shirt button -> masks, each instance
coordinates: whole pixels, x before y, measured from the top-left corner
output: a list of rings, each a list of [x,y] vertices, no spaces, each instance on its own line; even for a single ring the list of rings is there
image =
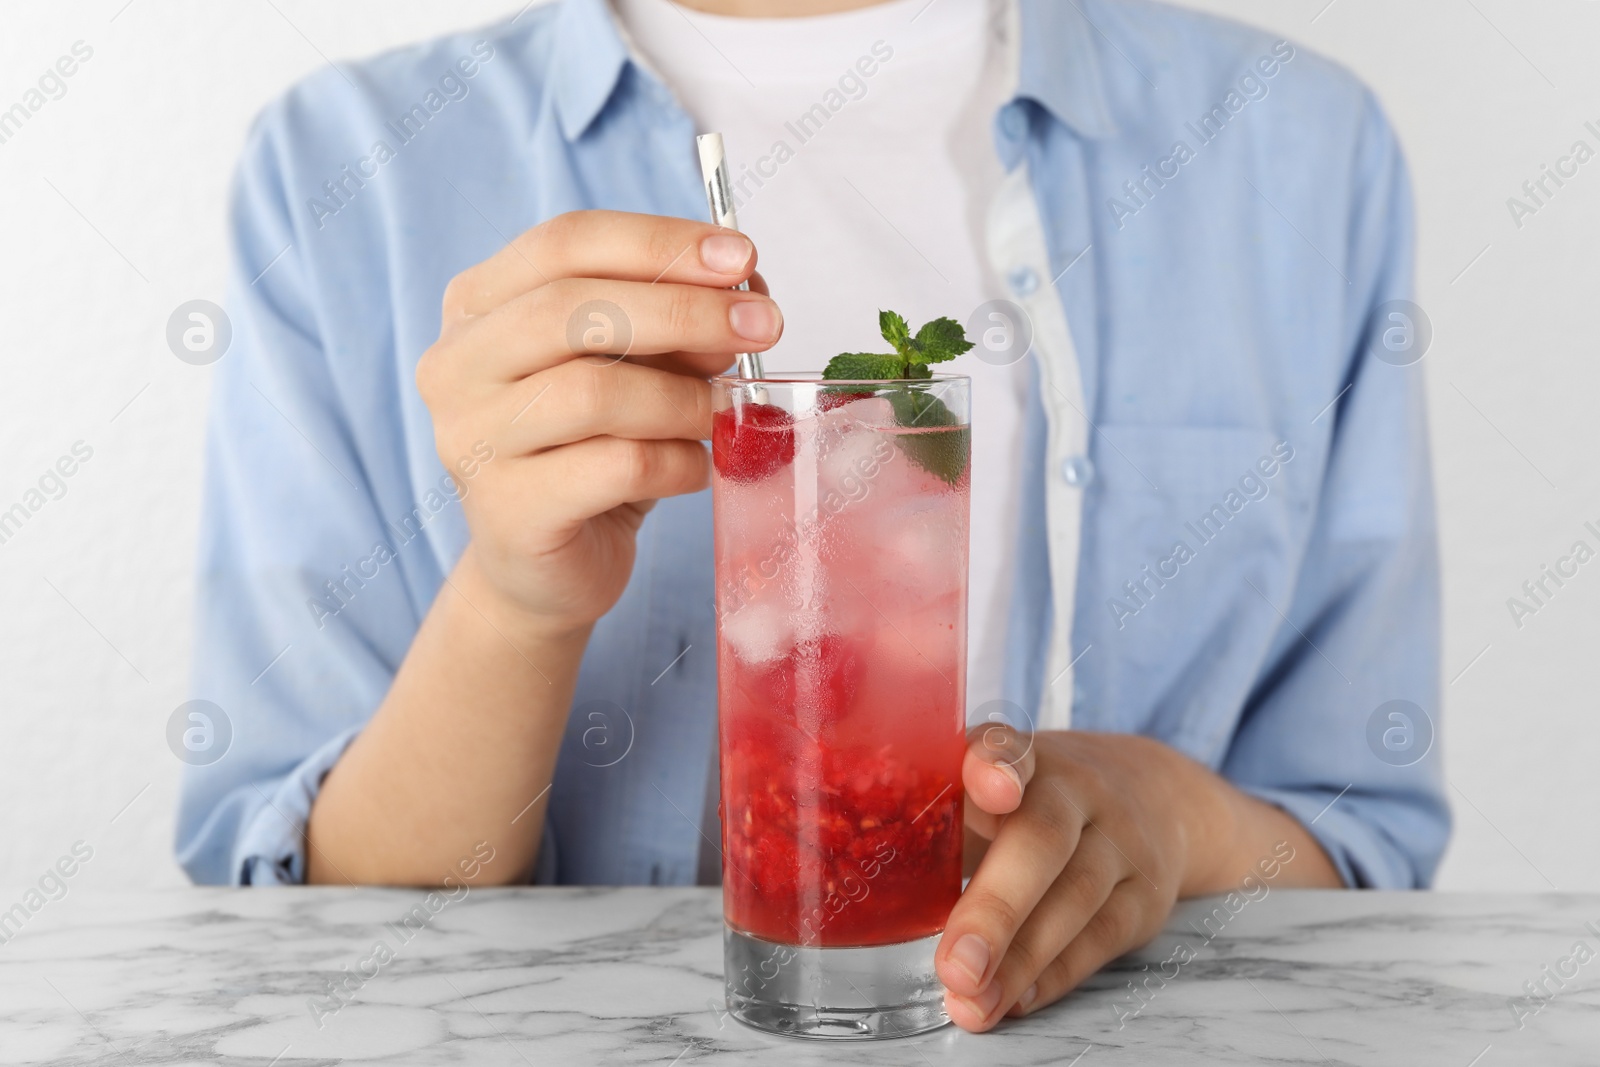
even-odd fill
[[[1007,277],[1007,281],[1011,291],[1017,298],[1025,298],[1033,294],[1039,288],[1039,275],[1032,267],[1025,265],[1020,265],[1011,269]]]
[[[1092,481],[1094,474],[1094,466],[1087,456],[1075,455],[1064,460],[1062,464],[1061,475],[1067,485],[1077,488],[1085,487]]]

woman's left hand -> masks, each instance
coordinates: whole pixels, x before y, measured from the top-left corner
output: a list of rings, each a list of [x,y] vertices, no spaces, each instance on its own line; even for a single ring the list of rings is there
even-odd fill
[[[1317,884],[1339,884],[1331,866],[1299,824],[1280,811],[1241,793],[1219,776],[1160,742],[1134,735],[1049,731],[1024,736],[1003,725],[973,728],[963,769],[968,842],[986,850],[961,899],[953,910],[936,953],[936,969],[947,990],[946,1005],[953,1022],[970,1031],[988,1030],[1005,1014],[1022,1015],[1055,1001],[1111,959],[1148,942],[1161,928],[1178,897],[1219,891],[1244,875],[1274,837],[1305,845],[1317,856],[1296,872]]]

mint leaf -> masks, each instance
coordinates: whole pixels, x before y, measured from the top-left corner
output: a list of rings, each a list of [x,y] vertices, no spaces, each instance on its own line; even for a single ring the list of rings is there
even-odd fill
[[[914,347],[906,320],[894,311],[880,310],[879,321],[881,334],[902,357],[914,358]]]
[[[908,428],[931,429],[958,425],[958,420],[946,405],[936,396],[923,388],[897,391],[888,395],[898,425]]]
[[[902,435],[897,442],[906,456],[919,466],[953,486],[959,484],[968,467],[970,448],[970,430],[964,427],[954,427],[920,434]]]
[[[913,431],[895,436],[899,447],[916,464],[952,485],[958,484],[967,469],[970,452],[970,432],[938,397],[921,389],[904,388],[891,393],[887,397],[899,425]]]
[[[865,353],[841,353],[830,360],[823,372],[822,378],[832,380],[890,380],[902,377],[905,364],[901,357],[893,355]]]
[[[962,326],[951,318],[941,317],[924,324],[918,332],[914,342],[922,358],[922,362],[930,363],[950,360],[972,348],[974,344],[967,340]]]

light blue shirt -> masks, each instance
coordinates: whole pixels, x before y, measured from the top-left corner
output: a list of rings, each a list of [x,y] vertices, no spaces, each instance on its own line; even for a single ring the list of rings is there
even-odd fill
[[[1370,354],[1392,320],[1381,304],[1411,296],[1412,208],[1401,150],[1370,92],[1336,65],[1241,26],[1145,2],[1023,0],[1019,92],[995,117],[993,147],[1008,170],[1026,162],[1092,425],[1088,455],[1054,463],[1043,409],[1031,414],[1005,695],[1037,707],[1052,628],[1046,495],[1066,484],[1083,493],[1074,618],[1073,728],[1146,734],[1164,741],[1306,823],[1351,885],[1407,888],[1430,882],[1450,831],[1438,749],[1439,580],[1420,365]],[[382,700],[429,606],[469,537],[412,379],[417,358],[437,337],[445,283],[541,219],[593,206],[702,219],[705,210],[689,118],[629,55],[602,0],[567,0],[497,27],[442,39],[315,75],[265,111],[250,133],[233,198],[232,347],[216,368],[200,551],[196,696],[219,704],[234,727],[227,755],[186,775],[176,835],[179,860],[197,882],[263,884],[304,880],[304,824],[323,777]],[[537,878],[564,883],[692,883],[696,865],[715,723],[710,495],[663,500],[643,525],[633,578],[588,645],[551,795]]]

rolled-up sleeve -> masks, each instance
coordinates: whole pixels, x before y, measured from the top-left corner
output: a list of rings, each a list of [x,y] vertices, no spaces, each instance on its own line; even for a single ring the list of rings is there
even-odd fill
[[[306,248],[320,236],[290,209],[297,201],[286,186],[282,107],[268,111],[253,129],[236,178],[231,211],[232,257],[227,305],[232,342],[214,369],[198,554],[195,656],[191,696],[221,708],[228,740],[219,758],[185,767],[176,834],[177,859],[195,882],[257,885],[305,880],[305,823],[321,782],[383,698],[419,624],[420,614],[384,520],[362,448],[334,375],[319,309],[338,302],[339,281],[319,276]]]
[[[1412,299],[1413,213],[1403,155],[1376,102],[1370,99],[1359,155],[1345,272],[1349,279],[1348,364],[1343,396],[1328,414],[1333,422],[1314,524],[1274,655],[1249,701],[1222,770],[1234,783],[1296,817],[1318,839],[1349,886],[1386,888],[1424,887],[1432,883],[1451,825],[1438,743],[1440,596],[1436,532],[1423,387],[1423,364],[1398,351],[1385,360],[1370,353],[1385,331],[1407,327],[1386,303]],[[1389,337],[1404,348],[1404,332]]]

